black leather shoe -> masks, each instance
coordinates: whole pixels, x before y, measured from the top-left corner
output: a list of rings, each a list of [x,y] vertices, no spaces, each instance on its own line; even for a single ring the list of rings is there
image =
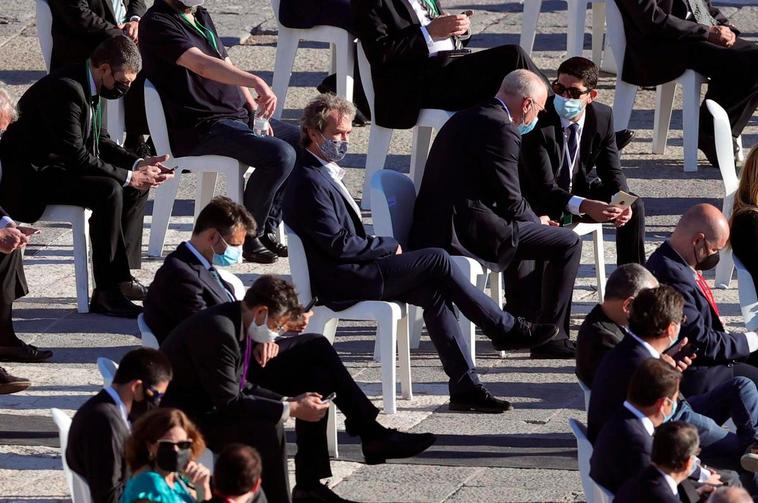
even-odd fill
[[[618,151],[623,150],[631,141],[635,135],[634,131],[627,129],[615,132],[615,135]]]
[[[141,301],[145,299],[148,288],[141,283],[135,278],[133,276],[131,280],[123,282],[118,285],[121,292],[127,299],[134,301]]]
[[[274,253],[279,257],[288,257],[288,249],[286,245],[282,244],[274,233],[267,233],[260,237],[260,241],[266,248]]]
[[[103,314],[109,316],[136,319],[142,311],[141,307],[134,304],[124,295],[118,287],[105,290],[96,288],[93,293],[90,303],[90,311],[94,313]]]
[[[499,351],[504,351],[522,349],[530,349],[544,344],[560,333],[558,327],[551,324],[538,324],[529,322],[524,319],[519,317],[516,321],[514,328],[503,337],[498,339],[492,339],[493,346]]]
[[[247,250],[243,252],[244,261],[265,264],[271,264],[276,262],[278,258],[276,254],[264,245],[259,238],[250,238],[249,242],[246,245]]]
[[[409,433],[401,432],[395,429],[385,429],[384,434],[368,439],[362,441],[362,450],[367,464],[379,464],[383,463],[388,459],[395,459],[406,458],[415,456],[429,448],[436,440],[436,436],[431,433]]]
[[[11,362],[17,362],[30,363],[46,361],[53,356],[53,352],[49,350],[39,350],[37,347],[21,342],[20,345],[14,346],[0,346],[0,361]]]
[[[15,393],[26,389],[32,384],[28,379],[14,376],[8,373],[4,368],[0,367],[0,395]]]
[[[477,412],[494,414],[503,413],[512,409],[512,404],[505,400],[500,399],[491,394],[484,386],[479,386],[473,391],[467,393],[453,395],[450,399],[449,410],[463,412]]]
[[[292,499],[292,503],[357,503],[340,497],[326,486],[322,484],[318,484],[316,487],[305,489],[297,485],[293,488]]]
[[[558,341],[551,341],[539,347],[533,348],[530,355],[532,359],[576,359],[576,345],[573,341],[566,339]]]

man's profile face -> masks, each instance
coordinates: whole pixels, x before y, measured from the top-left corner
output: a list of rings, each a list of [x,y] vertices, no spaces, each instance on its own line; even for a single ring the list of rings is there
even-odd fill
[[[323,132],[323,138],[340,141],[349,141],[349,138],[352,131],[352,122],[351,118],[345,115],[340,115],[335,109],[329,113],[326,126]]]

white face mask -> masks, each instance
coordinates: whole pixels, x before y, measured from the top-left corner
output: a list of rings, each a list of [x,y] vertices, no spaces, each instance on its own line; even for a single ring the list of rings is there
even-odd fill
[[[262,343],[273,342],[280,334],[276,331],[270,329],[268,325],[268,316],[267,313],[262,325],[257,325],[255,319],[253,319],[247,330],[247,336],[257,343]]]

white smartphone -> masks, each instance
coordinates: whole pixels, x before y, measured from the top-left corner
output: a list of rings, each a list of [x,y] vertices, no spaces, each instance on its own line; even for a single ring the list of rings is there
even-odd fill
[[[325,397],[321,399],[322,403],[324,403],[331,402],[335,397],[336,399],[336,392],[332,392],[332,393]]]
[[[638,198],[638,197],[627,193],[623,191],[618,191],[612,198],[610,204],[617,207],[624,208],[630,207]]]

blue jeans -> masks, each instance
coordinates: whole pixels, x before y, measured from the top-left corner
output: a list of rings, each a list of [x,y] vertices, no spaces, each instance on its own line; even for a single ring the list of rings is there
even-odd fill
[[[258,226],[258,236],[265,233],[274,232],[281,221],[281,199],[286,181],[296,162],[298,146],[298,129],[294,126],[273,119],[270,121],[275,136],[256,136],[249,124],[242,120],[222,119],[212,123],[200,144],[189,155],[220,155],[230,157],[255,168],[246,185],[243,198],[245,206],[254,217]],[[246,243],[246,249],[249,244],[249,239]]]

